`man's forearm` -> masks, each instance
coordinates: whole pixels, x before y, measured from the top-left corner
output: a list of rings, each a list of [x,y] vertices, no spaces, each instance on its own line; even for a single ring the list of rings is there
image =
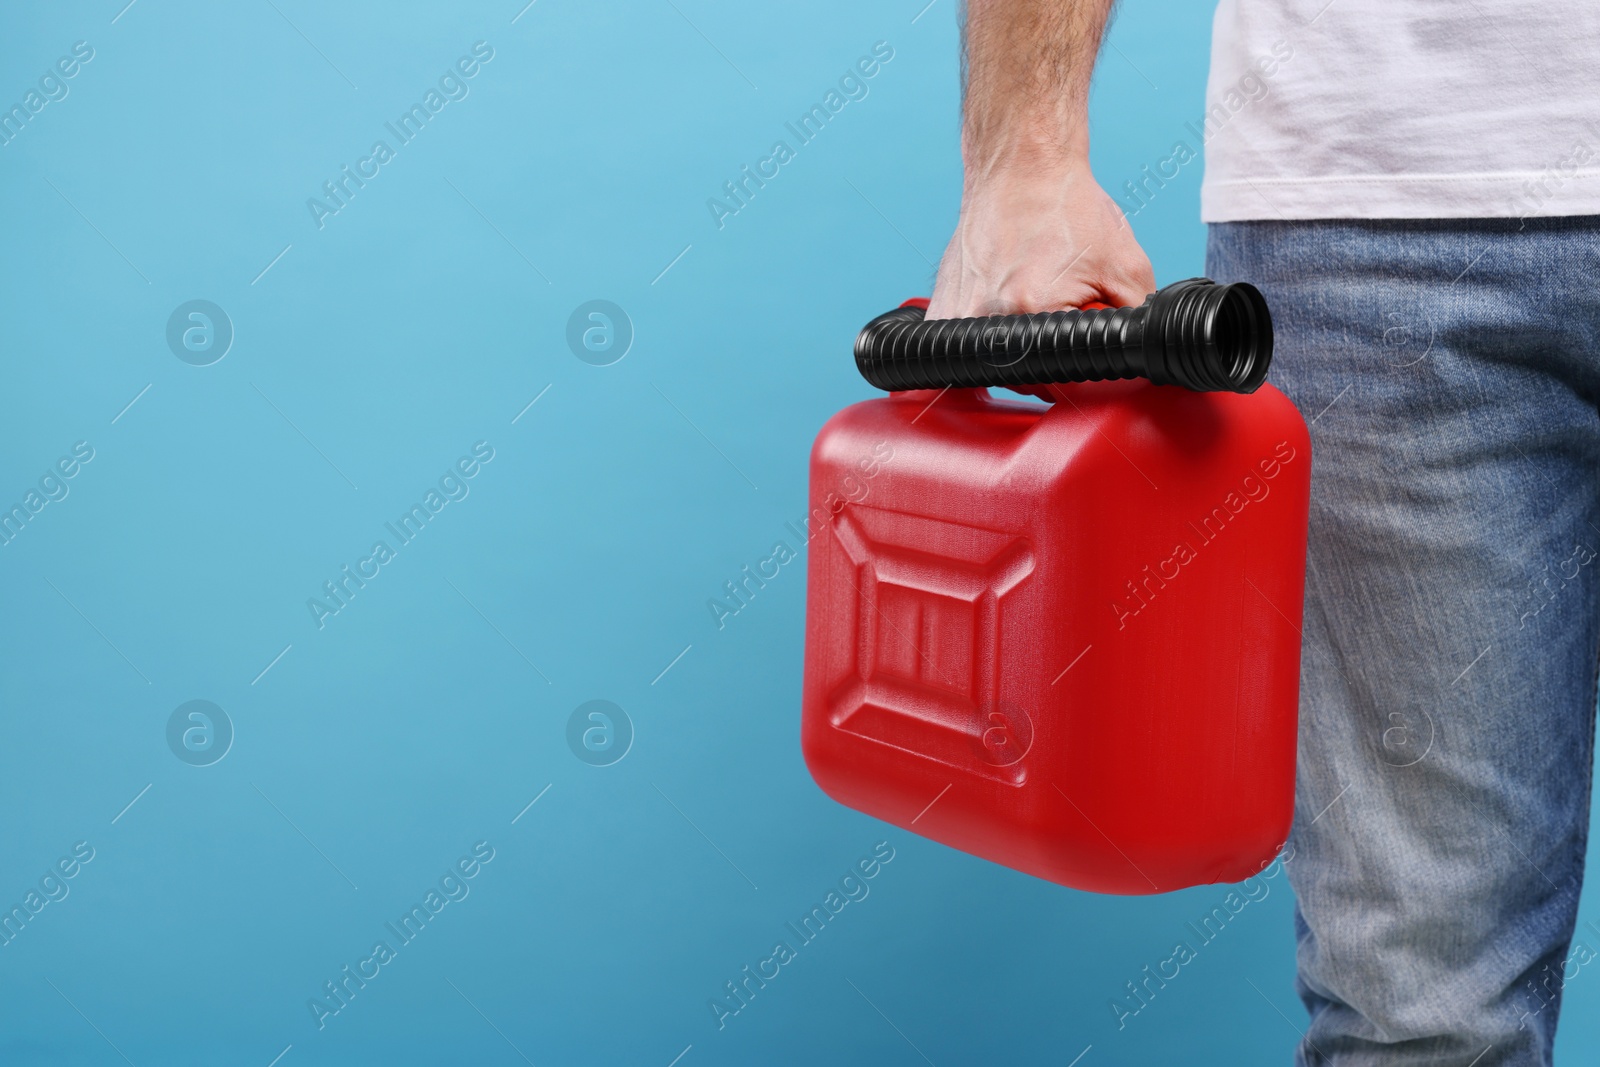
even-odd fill
[[[1090,81],[1104,28],[1114,0],[969,0],[964,9],[963,83],[964,87],[962,147],[968,182],[982,181],[1012,167],[1054,167],[1087,161],[1087,101]]]
[[[1124,305],[1136,305],[1155,288],[1151,267],[1117,204],[1097,185],[1088,161],[1087,99],[1095,61],[1113,0],[970,0],[964,10],[963,192],[957,227],[941,261],[928,316],[938,318],[1029,312],[1081,305],[1092,300]]]

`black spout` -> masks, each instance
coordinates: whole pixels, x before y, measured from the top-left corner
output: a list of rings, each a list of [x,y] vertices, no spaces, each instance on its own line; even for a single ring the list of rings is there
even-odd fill
[[[1136,307],[928,321],[920,308],[902,307],[875,318],[862,329],[855,343],[856,364],[866,381],[883,390],[1032,385],[1141,377],[1198,391],[1254,392],[1265,379],[1272,355],[1273,334],[1269,311],[1260,292],[1250,283],[1218,284],[1200,277],[1165,286]]]

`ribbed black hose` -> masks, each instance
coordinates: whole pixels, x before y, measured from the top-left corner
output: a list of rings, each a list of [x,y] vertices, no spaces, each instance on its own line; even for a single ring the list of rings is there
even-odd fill
[[[1030,385],[1144,377],[1158,384],[1174,384],[1198,391],[1254,392],[1265,379],[1273,351],[1270,313],[1260,292],[1247,282],[1222,285],[1197,277],[1163,287],[1138,307],[927,321],[921,308],[902,307],[875,318],[859,334],[854,348],[858,368],[869,383],[883,390]]]

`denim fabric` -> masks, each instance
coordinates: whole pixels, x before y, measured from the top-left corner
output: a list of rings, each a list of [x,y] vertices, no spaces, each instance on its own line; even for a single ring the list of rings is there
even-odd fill
[[[1600,930],[1574,930],[1588,826],[1595,714],[1600,554],[1600,218],[1259,222],[1212,225],[1207,272],[1218,281],[1250,280],[1264,291],[1277,326],[1272,382],[1289,395],[1311,425],[1313,464],[1296,811],[1288,873],[1296,895],[1298,990],[1311,1016],[1296,1062],[1340,1065],[1549,1064],[1562,987],[1600,950]]]

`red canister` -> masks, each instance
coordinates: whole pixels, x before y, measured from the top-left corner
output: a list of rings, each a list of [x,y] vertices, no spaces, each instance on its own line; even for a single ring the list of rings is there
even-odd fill
[[[837,801],[934,840],[1062,885],[1106,893],[1151,893],[1248,877],[1270,861],[1285,840],[1292,816],[1310,454],[1307,426],[1291,402],[1268,384],[1251,393],[1201,392],[1142,380],[1053,385],[1054,405],[999,399],[980,388],[909,390],[855,404],[832,417],[816,439],[810,463],[810,541],[802,737],[805,759],[817,783]]]

